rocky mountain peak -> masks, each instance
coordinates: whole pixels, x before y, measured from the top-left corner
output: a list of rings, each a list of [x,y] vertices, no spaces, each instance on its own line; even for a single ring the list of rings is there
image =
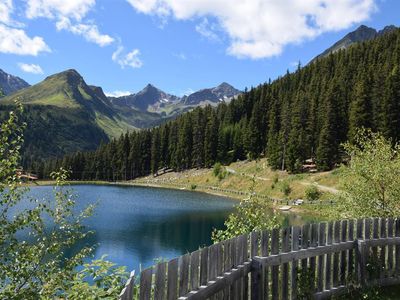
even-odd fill
[[[19,90],[26,88],[30,86],[27,82],[20,78],[7,73],[1,69],[0,70],[0,88],[2,92],[4,95],[8,95],[13,93]]]

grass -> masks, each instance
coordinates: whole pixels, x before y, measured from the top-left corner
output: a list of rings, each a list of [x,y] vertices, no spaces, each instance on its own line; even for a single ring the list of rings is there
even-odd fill
[[[162,186],[175,186],[180,187],[185,186],[188,190],[192,186],[196,185],[196,190],[201,190],[208,191],[203,187],[213,187],[230,190],[243,191],[248,192],[253,185],[253,176],[255,179],[254,192],[261,195],[266,195],[273,198],[280,199],[287,199],[282,190],[282,187],[286,184],[290,185],[291,190],[288,199],[305,199],[305,191],[307,187],[315,183],[320,185],[319,188],[334,189],[338,186],[339,175],[336,171],[312,174],[307,173],[299,174],[290,174],[286,172],[272,170],[268,165],[266,159],[262,159],[258,161],[246,161],[236,162],[224,167],[225,172],[225,176],[221,179],[213,174],[213,169],[194,169],[181,172],[176,172],[168,173],[155,177],[149,176],[131,181],[135,183]],[[331,200],[334,195],[328,190],[322,193],[321,200]],[[305,205],[301,208],[307,210],[312,210],[312,213],[321,213],[321,211],[317,210],[315,205]],[[234,195],[239,198],[244,196]],[[226,195],[231,196],[228,192]]]

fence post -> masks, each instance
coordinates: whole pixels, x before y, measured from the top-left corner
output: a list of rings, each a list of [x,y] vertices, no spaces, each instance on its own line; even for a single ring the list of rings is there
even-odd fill
[[[251,293],[251,299],[254,300],[263,300],[263,284],[262,284],[264,280],[263,275],[263,263],[258,260],[257,257],[253,257],[252,260],[252,265],[251,270],[252,268]]]
[[[366,281],[366,253],[366,245],[364,241],[362,240],[358,240],[357,243],[357,248],[358,260],[358,264],[359,284],[362,286],[360,287],[365,287]]]
[[[133,295],[134,291],[135,277],[135,271],[132,271],[128,280],[124,288],[121,292],[119,296],[119,299],[122,300],[133,300],[134,294]]]

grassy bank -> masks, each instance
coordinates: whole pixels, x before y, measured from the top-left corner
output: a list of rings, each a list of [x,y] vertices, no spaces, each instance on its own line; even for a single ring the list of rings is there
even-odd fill
[[[153,175],[133,180],[128,182],[137,185],[141,185],[174,188],[177,189],[189,189],[227,196],[239,199],[243,199],[253,189],[256,196],[282,200],[278,205],[284,204],[286,199],[305,199],[305,194],[308,187],[314,184],[321,193],[321,200],[323,204],[329,202],[338,191],[338,184],[340,173],[338,170],[327,172],[316,173],[290,174],[284,171],[273,171],[267,164],[266,158],[258,161],[244,161],[233,163],[228,166],[222,166],[220,172],[216,175],[214,169],[194,169],[181,172],[171,172],[154,176]],[[326,209],[323,206],[311,205],[304,205],[295,209],[304,210],[308,213],[325,214]],[[290,192],[286,191],[289,186]]]

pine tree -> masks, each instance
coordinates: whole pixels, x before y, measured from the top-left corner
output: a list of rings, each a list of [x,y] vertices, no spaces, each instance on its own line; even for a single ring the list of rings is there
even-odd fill
[[[335,106],[336,102],[337,90],[337,86],[333,83],[330,88],[327,92],[325,103],[325,110],[326,114],[323,126],[320,133],[318,146],[316,154],[316,160],[318,169],[323,170],[328,170],[332,168],[337,161],[338,157],[338,146],[339,142],[337,136],[337,107]]]
[[[383,134],[388,138],[392,138],[396,141],[400,141],[400,70],[399,66],[395,66],[390,74],[387,79],[385,87],[385,93],[383,101],[384,123]]]
[[[371,128],[372,124],[372,106],[370,96],[369,86],[369,82],[365,79],[365,75],[363,78],[355,84],[354,97],[350,105],[349,120],[349,131],[348,136],[351,141],[356,134],[358,129],[362,127],[367,128]]]

